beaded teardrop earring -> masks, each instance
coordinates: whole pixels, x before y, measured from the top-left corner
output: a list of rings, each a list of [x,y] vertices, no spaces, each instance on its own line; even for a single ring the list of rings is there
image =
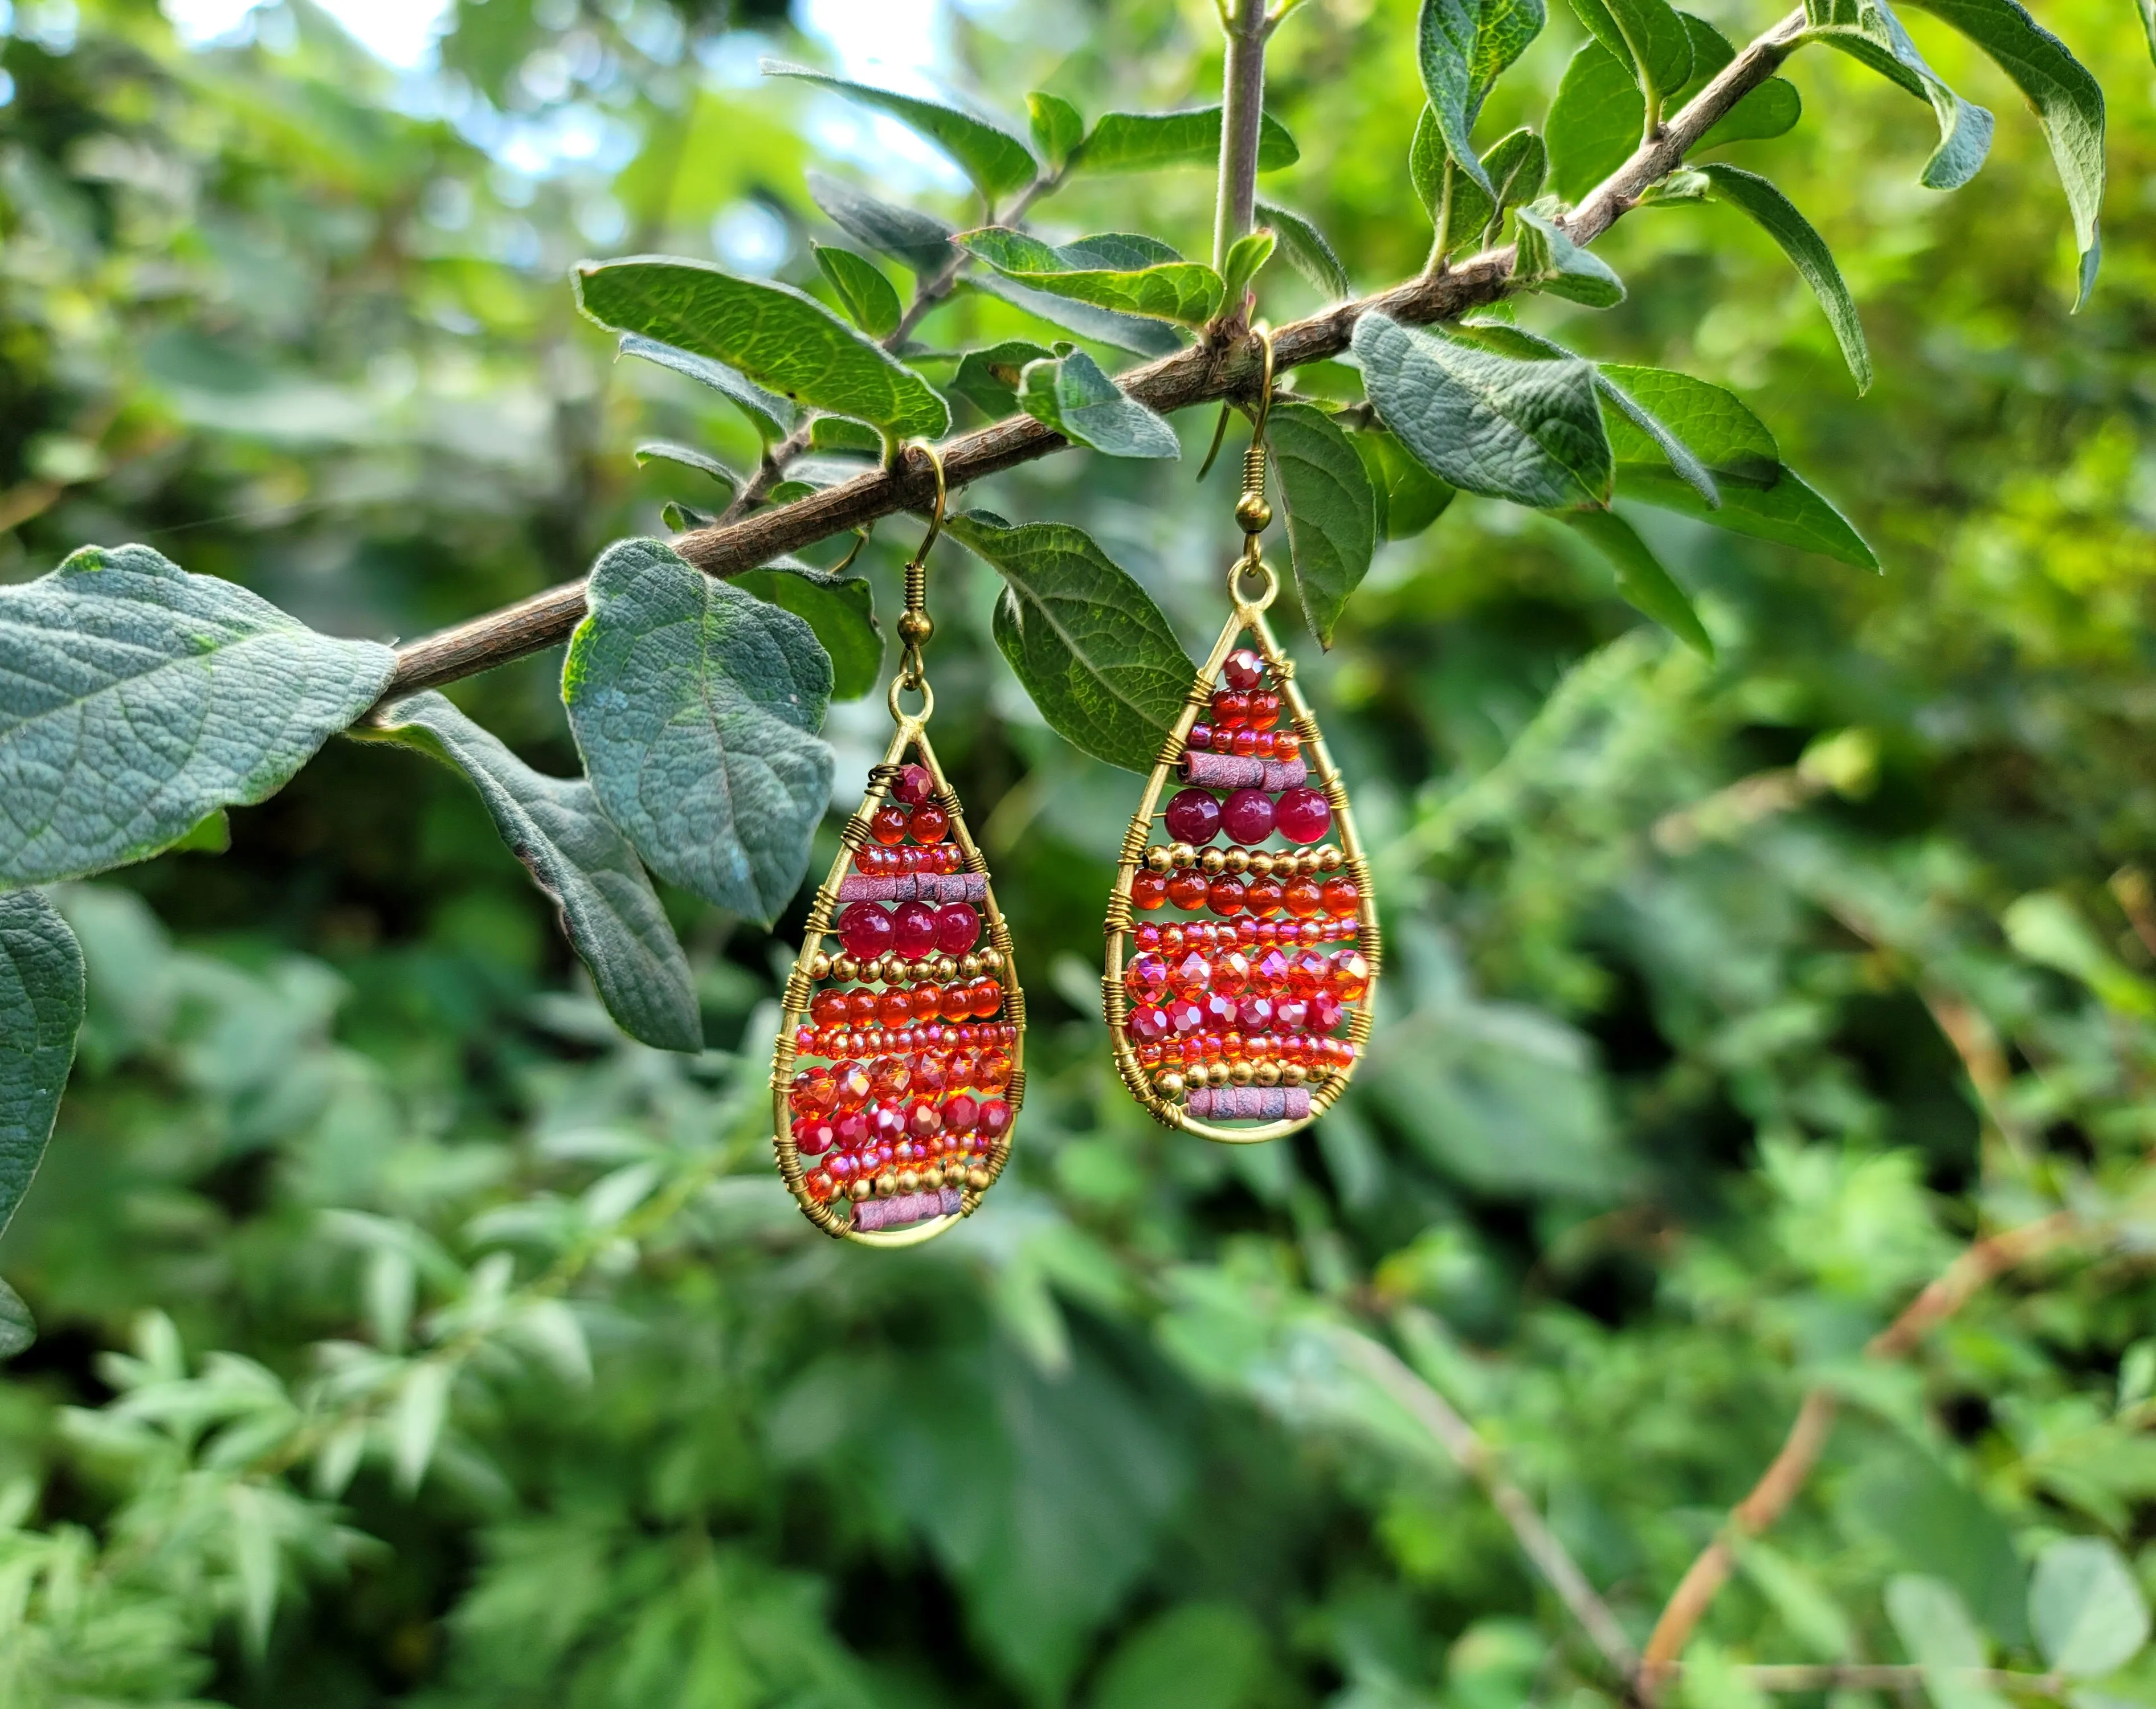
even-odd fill
[[[1163,748],[1126,838],[1107,915],[1104,1004],[1117,1068],[1133,1096],[1163,1124],[1218,1142],[1248,1143],[1287,1137],[1312,1121],[1342,1091],[1368,1039],[1381,952],[1369,872],[1342,783],[1265,614],[1278,593],[1278,575],[1262,558],[1259,538],[1267,526],[1265,430],[1274,375],[1271,336],[1259,326],[1263,372],[1236,517],[1246,542],[1228,572],[1232,611]],[[1172,777],[1184,785],[1160,808]]]
[[[1004,1165],[1024,1090],[1024,1007],[1008,931],[960,806],[926,733],[934,705],[921,652],[934,628],[925,610],[926,558],[941,531],[946,498],[942,463],[924,446],[936,475],[937,500],[928,532],[906,568],[901,662],[887,695],[896,731],[843,836],[843,848],[812,906],[801,951],[788,982],[772,1079],[777,1166],[805,1216],[829,1234],[877,1245],[909,1245],[935,1237],[973,1211]],[[919,695],[917,711],[901,710],[904,692]]]

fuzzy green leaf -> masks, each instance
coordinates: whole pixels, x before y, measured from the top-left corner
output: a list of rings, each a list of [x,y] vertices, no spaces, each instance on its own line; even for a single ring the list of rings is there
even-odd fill
[[[1638,147],[1644,124],[1645,100],[1625,62],[1598,41],[1589,40],[1576,50],[1568,64],[1545,123],[1553,189],[1568,202],[1576,204],[1625,162]]]
[[[1723,162],[1709,162],[1696,169],[1707,179],[1712,198],[1738,208],[1762,227],[1775,240],[1817,296],[1861,393],[1868,389],[1873,377],[1868,350],[1855,303],[1827,246],[1794,204],[1766,178]]]
[[[1017,409],[1016,387],[1026,365],[1053,357],[1050,348],[1025,340],[1007,340],[988,347],[965,353],[947,389],[975,404],[985,414],[997,419]]]
[[[812,451],[879,454],[884,447],[881,435],[865,423],[833,415],[821,415],[810,423],[809,445]]]
[[[1372,428],[1352,434],[1353,445],[1363,463],[1372,486],[1378,533],[1385,539],[1406,539],[1423,531],[1448,507],[1457,490],[1430,472],[1389,433]]]
[[[1181,339],[1174,327],[1158,321],[1118,312],[1029,285],[992,271],[969,275],[967,283],[973,288],[1020,309],[1055,326],[1081,337],[1137,355],[1155,357],[1170,354],[1181,347]]]
[[[718,392],[736,405],[766,442],[783,439],[793,425],[796,413],[791,401],[755,384],[723,364],[651,338],[632,333],[621,336],[617,356],[634,356],[677,372]]]
[[[1279,240],[1273,230],[1261,226],[1231,244],[1222,275],[1224,287],[1223,303],[1232,308],[1241,304],[1255,277],[1270,259]]]
[[[857,700],[879,685],[884,642],[875,613],[871,583],[862,575],[825,572],[788,557],[729,578],[732,584],[798,616],[807,622],[831,659],[834,701]]]
[[[1368,571],[1378,536],[1378,509],[1372,482],[1353,441],[1327,413],[1310,403],[1276,404],[1268,415],[1268,439],[1285,508],[1293,572],[1304,613],[1312,634],[1327,649],[1346,603]]]
[[[587,587],[589,613],[571,639],[562,689],[573,732],[601,804],[654,872],[737,914],[769,922],[791,901],[807,869],[811,835],[829,806],[834,757],[817,735],[832,687],[832,665],[807,623],[793,613],[696,570],[661,542],[635,539],[614,545],[597,562]]]
[[[702,1026],[693,976],[669,921],[634,849],[603,811],[588,781],[557,778],[537,772],[439,693],[428,692],[397,702],[382,715],[387,727],[424,733],[416,745],[462,771],[473,783],[504,841],[557,907],[564,934],[588,967],[609,1014],[628,1034],[656,1048],[690,1053],[703,1048]]]
[[[2150,1609],[2130,1567],[2114,1544],[2102,1537],[2070,1537],[2051,1543],[2039,1558],[2029,1590],[2029,1623],[2048,1667],[2070,1676],[2093,1676],[2110,1673],[2132,1659],[2148,1640],[2151,1627]]]
[[[1668,111],[1672,100],[1691,80],[1693,69],[1692,38],[1681,14],[1666,0],[1572,0],[1573,8],[1594,38],[1627,67],[1644,95],[1656,100],[1661,110]]]
[[[1490,87],[1537,36],[1546,19],[1543,0],[1424,0],[1418,22],[1418,66],[1435,126],[1449,155],[1464,175],[1494,201],[1496,191],[1472,143],[1471,131]]]
[[[1164,616],[1143,588],[1111,560],[1089,536],[1070,525],[1046,522],[1005,526],[976,512],[950,517],[946,531],[996,569],[1006,582],[993,621],[997,645],[1051,727],[1075,747],[1109,763],[1137,772],[1149,771],[1179,714],[1195,670]]]
[[[1353,296],[1353,286],[1338,256],[1317,228],[1298,214],[1279,205],[1260,201],[1255,207],[1255,216],[1278,234],[1285,261],[1331,302]]]
[[[1957,187],[1974,176],[1989,152],[1994,122],[1989,110],[1960,99],[1927,64],[1886,0],[1804,0],[1807,23],[1804,38],[1834,46],[1933,106],[1941,139],[1919,177],[1926,187],[1942,190]]]
[[[3,1280],[0,1280],[0,1362],[13,1358],[34,1343],[36,1332],[35,1321],[26,1302]]]
[[[1014,228],[991,227],[958,234],[953,242],[998,273],[1037,290],[1122,313],[1195,326],[1209,320],[1220,306],[1224,288],[1220,275],[1203,264],[1188,262],[1157,239],[1131,234],[1102,234],[1057,247]]]
[[[900,435],[941,435],[949,426],[948,408],[927,382],[808,295],[784,285],[741,277],[706,264],[675,258],[649,256],[579,266],[576,277],[579,307],[600,324],[638,333],[728,364],[757,382],[822,409],[872,423]]]
[[[2056,36],[2041,28],[2016,0],[1912,0],[1974,42],[2005,71],[2029,100],[2046,136],[2070,208],[2078,252],[2087,259],[2097,248],[2097,218],[2104,188],[2105,101],[2097,81]],[[2086,269],[2076,307],[2085,299],[2093,267]]]
[[[856,83],[778,60],[765,59],[760,68],[765,74],[800,80],[837,93],[856,104],[891,115],[941,148],[971,179],[989,201],[1031,183],[1039,168],[1030,151],[1018,138],[994,125],[955,107]]]
[[[1544,143],[1532,131],[1523,128],[1507,134],[1492,146],[1482,162],[1496,193],[1495,202],[1463,173],[1452,173],[1446,252],[1481,248],[1496,240],[1504,216],[1517,207],[1533,202],[1540,195],[1548,164]]]
[[[885,275],[870,262],[847,249],[811,243],[811,249],[820,271],[836,295],[850,318],[867,335],[880,341],[896,331],[902,313],[896,291]]]
[[[1372,402],[1383,423],[1424,466],[1455,487],[1535,508],[1554,509],[1605,503],[1610,491],[1614,462],[1598,404],[1592,367],[1584,361],[1522,361],[1412,330],[1373,311],[1359,321],[1352,341]]]
[[[633,455],[640,468],[657,460],[690,469],[707,475],[721,487],[729,500],[742,488],[741,477],[720,460],[696,449],[668,441],[651,441],[637,445]]]
[[[805,176],[811,198],[827,217],[855,240],[895,259],[917,275],[929,276],[939,273],[954,259],[948,242],[954,228],[932,215],[883,202],[843,182],[812,171]]]
[[[1557,224],[1527,208],[1516,209],[1516,256],[1512,276],[1530,287],[1591,307],[1609,308],[1624,300],[1626,289],[1614,270],[1589,250],[1575,244]]]
[[[55,909],[36,890],[0,893],[0,1231],[4,1231],[41,1162],[69,1073],[85,1002],[84,961],[74,934]]]
[[[1703,657],[1713,658],[1713,646],[1685,590],[1675,581],[1627,520],[1609,510],[1582,510],[1559,513],[1559,519],[1587,541],[1614,569],[1619,591],[1627,603],[1672,632]]]
[[[251,592],[214,577],[189,574],[149,548],[80,549],[46,577],[0,590],[0,885],[25,885],[82,875],[148,858],[172,844],[219,807],[259,803],[282,787],[331,735],[348,726],[377,699],[394,670],[395,653],[382,644],[321,636]]]
[[[1164,114],[1106,113],[1101,116],[1075,157],[1075,164],[1089,172],[1116,172],[1184,165],[1217,166],[1221,141],[1221,107],[1214,106]],[[1266,172],[1294,165],[1300,157],[1299,149],[1286,130],[1269,114],[1262,115],[1257,169]]]
[[[1059,96],[1042,91],[1034,91],[1027,95],[1029,125],[1034,143],[1042,156],[1051,166],[1061,168],[1082,142],[1085,133],[1084,120],[1075,105]]]
[[[1017,396],[1020,408],[1075,442],[1111,455],[1146,459],[1173,459],[1180,456],[1180,444],[1170,424],[1162,416],[1129,397],[1083,352],[1071,348],[1063,357],[1034,362],[1024,370]]]
[[[1801,118],[1802,100],[1795,86],[1784,79],[1772,77],[1750,90],[1702,136],[1694,151],[1742,141],[1770,139],[1787,133]],[[1691,80],[1676,98],[1680,102],[1687,101],[1735,58],[1735,48],[1712,23],[1689,13],[1679,13],[1691,37],[1692,54]]]

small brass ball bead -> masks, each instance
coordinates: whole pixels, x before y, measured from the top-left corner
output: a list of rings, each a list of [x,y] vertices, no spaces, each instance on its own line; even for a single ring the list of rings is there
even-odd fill
[[[1247,1061],[1240,1060],[1228,1065],[1228,1075],[1230,1084],[1239,1087],[1250,1085],[1255,1078],[1255,1071],[1252,1065]]]
[[[1245,533],[1253,534],[1263,531],[1272,521],[1271,507],[1260,493],[1245,492],[1238,500],[1235,509],[1236,521]]]
[[[1179,842],[1171,845],[1170,853],[1173,865],[1178,868],[1188,868],[1195,863],[1197,857],[1195,849],[1189,844]]]
[[[878,1197],[889,1198],[896,1196],[898,1190],[898,1178],[895,1173],[886,1171],[875,1178],[874,1189]]]
[[[1272,875],[1277,869],[1278,864],[1276,855],[1260,850],[1249,855],[1248,870],[1254,875],[1265,877]]]
[[[1281,1065],[1280,1078],[1282,1084],[1291,1086],[1303,1084],[1306,1078],[1306,1071],[1301,1064],[1290,1063]]]
[[[909,1193],[917,1191],[921,1185],[921,1177],[914,1169],[909,1168],[897,1172],[896,1178],[899,1192]]]
[[[906,644],[917,646],[924,644],[931,639],[934,631],[934,621],[924,612],[906,609],[898,618],[897,629],[901,641]]]
[[[980,955],[968,952],[958,962],[959,973],[965,978],[971,979],[979,977],[983,970],[983,961]]]
[[[940,957],[935,962],[933,971],[934,978],[940,983],[948,983],[957,976],[959,965],[956,959],[947,955]]]
[[[1328,845],[1317,851],[1317,859],[1319,870],[1325,871],[1336,870],[1344,864],[1345,857],[1342,850],[1336,847]]]
[[[822,981],[829,976],[833,964],[831,956],[819,951],[809,958],[808,967],[808,976],[812,981]]]
[[[1226,857],[1223,850],[1217,848],[1207,848],[1199,857],[1199,864],[1202,870],[1210,875],[1218,875],[1226,867]]]
[[[1224,1087],[1229,1082],[1230,1071],[1228,1064],[1217,1062],[1208,1066],[1206,1072],[1209,1083],[1215,1088]]]
[[[1239,846],[1224,850],[1224,863],[1226,869],[1231,874],[1242,874],[1250,868],[1251,859],[1250,851]]]
[[[993,1178],[986,1168],[976,1165],[967,1172],[965,1183],[968,1188],[976,1193],[984,1192],[992,1183]]]
[[[1283,1075],[1282,1065],[1267,1059],[1257,1064],[1254,1071],[1254,1078],[1256,1084],[1264,1087],[1272,1087],[1281,1084]]]
[[[1157,1089],[1162,1096],[1173,1100],[1179,1100],[1185,1095],[1187,1082],[1180,1071],[1169,1070],[1160,1075],[1156,1082]]]
[[[1163,872],[1168,870],[1173,864],[1173,854],[1171,848],[1163,845],[1154,845],[1147,849],[1145,862],[1147,868],[1154,872]]]
[[[860,972],[858,963],[851,957],[841,956],[832,961],[830,973],[832,978],[843,983],[854,983],[858,979]]]
[[[945,1183],[945,1173],[940,1166],[932,1164],[922,1177],[923,1184],[932,1190],[940,1190]]]
[[[983,950],[978,954],[983,971],[990,973],[998,973],[1004,962],[1001,952],[992,947]]]
[[[874,1190],[871,1183],[866,1178],[858,1178],[850,1183],[846,1189],[850,1198],[857,1202],[865,1200],[870,1197]]]

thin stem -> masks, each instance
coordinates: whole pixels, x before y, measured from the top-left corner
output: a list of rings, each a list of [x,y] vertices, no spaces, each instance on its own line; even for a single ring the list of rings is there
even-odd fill
[[[1224,101],[1213,264],[1216,270],[1224,269],[1229,248],[1252,228],[1265,89],[1265,51],[1269,30],[1264,0],[1235,0],[1223,23],[1227,44],[1223,77]]]
[[[1435,273],[1443,270],[1445,255],[1451,243],[1450,233],[1455,177],[1455,163],[1447,156],[1442,168],[1440,199],[1434,215],[1434,240],[1425,272]]]
[[[904,509],[925,512],[932,500],[932,480],[910,463],[898,470],[872,471],[796,500],[680,536],[674,549],[706,573],[728,577],[768,562],[778,556]],[[1771,76],[1796,45],[1805,20],[1799,10],[1747,47],[1671,121],[1654,143],[1644,146],[1575,209],[1564,228],[1575,244],[1591,244],[1634,206],[1640,192],[1681,165],[1685,153],[1746,94]],[[1358,319],[1373,310],[1411,325],[1452,319],[1500,300],[1516,290],[1510,245],[1485,250],[1434,277],[1423,276],[1282,327],[1274,335],[1276,372],[1330,358],[1346,349]],[[401,649],[387,701],[476,674],[565,641],[585,613],[584,583],[578,579]],[[1117,377],[1127,394],[1163,414],[1247,392],[1256,373],[1257,354],[1247,340],[1226,350],[1201,344]],[[1016,416],[946,443],[942,453],[952,490],[1069,446],[1067,441],[1031,417]]]
[[[1758,1691],[1768,1692],[1805,1692],[1850,1690],[1918,1691],[1932,1681],[2019,1692],[2056,1699],[2063,1696],[2068,1683],[2062,1676],[1984,1668],[1933,1668],[1906,1664],[1835,1664],[1816,1665],[1770,1664],[1738,1666],[1732,1671],[1738,1680]]]

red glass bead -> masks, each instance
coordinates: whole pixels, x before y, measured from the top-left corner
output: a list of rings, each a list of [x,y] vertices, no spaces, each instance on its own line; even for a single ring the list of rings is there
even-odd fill
[[[885,851],[874,844],[865,844],[854,852],[852,865],[857,871],[868,875],[878,875],[881,856]]]
[[[1279,880],[1268,875],[1254,879],[1246,885],[1245,906],[1253,916],[1268,916],[1277,912],[1282,905],[1285,893],[1284,887]]]
[[[1254,691],[1250,697],[1250,722],[1252,728],[1260,731],[1270,731],[1277,721],[1281,712],[1281,698],[1278,694],[1267,690]]]
[[[808,1011],[810,1017],[819,1027],[844,1026],[847,1018],[847,999],[844,992],[827,988],[816,992],[811,1000]]]
[[[850,1149],[857,1147],[868,1138],[872,1130],[871,1118],[864,1106],[842,1111],[834,1118],[834,1126],[836,1142],[839,1147]]]
[[[1261,995],[1250,994],[1241,998],[1237,1005],[1237,1024],[1248,1032],[1261,1031],[1271,1024],[1274,1014],[1274,1005],[1271,1000]]]
[[[903,841],[906,834],[910,816],[906,809],[895,803],[887,802],[876,809],[870,817],[869,828],[871,836],[879,843],[886,846],[894,846]]]
[[[978,1070],[978,1084],[984,1090],[995,1091],[1004,1087],[1009,1082],[1014,1067],[1009,1054],[998,1047],[983,1052]]]
[[[1137,924],[1133,931],[1133,942],[1139,951],[1157,951],[1161,946],[1161,928],[1158,923],[1147,921]]]
[[[1184,924],[1181,922],[1171,922],[1161,927],[1161,948],[1172,957],[1183,950],[1188,941]]]
[[[1324,911],[1337,918],[1354,915],[1358,909],[1360,900],[1359,889],[1353,879],[1336,876],[1322,884],[1322,895]]]
[[[1137,874],[1131,885],[1131,896],[1134,908],[1144,911],[1154,911],[1163,906],[1167,899],[1168,880],[1166,875],[1148,870]]]
[[[1329,988],[1331,968],[1328,958],[1309,950],[1304,950],[1296,956],[1289,971],[1288,980],[1290,986],[1298,994],[1308,997]]]
[[[819,1037],[817,1029],[811,1026],[803,1025],[797,1028],[794,1037],[798,1054],[810,1056],[829,1054],[818,1049]]]
[[[1185,748],[1191,752],[1212,752],[1214,746],[1214,732],[1210,726],[1199,722],[1193,725],[1185,739]]]
[[[1325,941],[1327,932],[1326,922],[1314,919],[1303,921],[1296,928],[1297,941],[1305,945],[1314,946]]]
[[[1178,872],[1168,880],[1167,888],[1168,899],[1181,908],[1193,910],[1204,906],[1208,896],[1209,881],[1203,873],[1194,869],[1188,869]]]
[[[1275,829],[1276,814],[1274,801],[1257,788],[1243,788],[1231,792],[1222,808],[1223,824],[1230,840],[1247,845],[1260,844]]]
[[[942,990],[940,996],[941,1014],[947,1022],[957,1023],[965,1021],[973,1013],[973,998],[970,988],[963,983],[955,983]]]
[[[1265,950],[1255,962],[1252,971],[1253,988],[1268,994],[1278,995],[1284,988],[1291,965],[1290,957],[1278,947]]]
[[[874,1109],[871,1117],[874,1137],[874,1150],[879,1157],[887,1157],[886,1148],[904,1137],[906,1121],[904,1109],[896,1101],[879,1105]]]
[[[1245,1039],[1238,1033],[1229,1030],[1222,1035],[1221,1055],[1229,1062],[1242,1060],[1250,1054]]]
[[[931,802],[916,808],[912,815],[910,829],[916,843],[923,845],[932,845],[942,842],[948,830],[948,817],[942,808]]]
[[[923,983],[911,988],[907,993],[911,1019],[917,1023],[934,1022],[941,1014],[942,994],[940,988],[932,983]]]
[[[1203,1014],[1195,1002],[1188,997],[1178,997],[1166,1006],[1167,1017],[1174,1032],[1179,1035],[1186,1035],[1197,1030],[1203,1023]]]
[[[1168,984],[1168,969],[1165,960],[1157,953],[1145,952],[1134,957],[1125,967],[1122,977],[1126,993],[1134,1002],[1150,1003],[1157,1001],[1166,993]]]
[[[1301,739],[1300,734],[1291,729],[1282,729],[1273,731],[1273,758],[1282,762],[1291,762],[1301,756]]]
[[[946,1098],[942,1106],[943,1126],[947,1132],[955,1134],[963,1134],[971,1131],[978,1121],[979,1101],[968,1093],[961,1091]]]
[[[942,1132],[944,1119],[935,1105],[925,1100],[915,1101],[907,1112],[907,1127],[911,1137],[916,1140],[924,1139]]]
[[[917,900],[900,902],[891,915],[893,933],[891,947],[897,953],[910,959],[917,959],[934,952],[938,926],[938,910]]]
[[[1304,844],[1317,842],[1330,831],[1332,821],[1332,808],[1324,794],[1316,788],[1303,787],[1286,791],[1280,796],[1275,813],[1275,824],[1281,834],[1291,842]]]
[[[833,1181],[842,1184],[851,1179],[859,1167],[856,1157],[847,1151],[839,1151],[832,1154],[826,1162],[825,1168]]]
[[[1246,916],[1235,922],[1235,937],[1237,943],[1246,950],[1256,947],[1260,941],[1260,922]],[[1246,908],[1248,905],[1248,893],[1246,889]]]
[[[946,904],[938,912],[935,942],[937,951],[943,954],[956,957],[968,953],[981,937],[981,918],[973,908],[962,902]]]
[[[1299,918],[1314,915],[1323,908],[1322,888],[1314,878],[1299,878],[1286,886],[1282,898],[1287,911]]]
[[[1230,689],[1216,690],[1210,698],[1212,721],[1217,730],[1232,731],[1247,724],[1249,715],[1249,695],[1245,692]]]
[[[911,1089],[911,1077],[910,1065],[903,1059],[894,1055],[877,1057],[869,1066],[873,1094],[879,1107],[888,1106],[893,1101],[902,1099]]]
[[[1166,977],[1170,988],[1179,996],[1191,996],[1207,988],[1210,981],[1211,964],[1206,957],[1196,949],[1191,949],[1167,965]]]
[[[909,1027],[895,1031],[891,1034],[890,1049],[901,1053],[911,1053],[915,1050],[919,1041],[913,1029]]]
[[[873,1026],[876,1021],[878,1012],[876,993],[860,986],[845,994],[850,1024],[855,1029]]]
[[[1166,1039],[1173,1030],[1169,1015],[1164,1008],[1158,1005],[1146,1005],[1133,1009],[1129,1022],[1130,1030],[1142,1041],[1151,1044]]]
[[[1247,727],[1234,731],[1229,743],[1230,752],[1237,757],[1259,757],[1260,742],[1260,733]]]
[[[978,1051],[968,1047],[956,1051],[952,1057],[947,1072],[947,1086],[952,1089],[972,1086],[978,1083]]]
[[[1322,1034],[1330,1033],[1337,1028],[1344,1017],[1344,1007],[1338,998],[1329,992],[1319,992],[1310,998],[1310,1019],[1312,1030]]]
[[[1233,996],[1239,995],[1248,988],[1250,974],[1250,964],[1248,957],[1238,950],[1229,949],[1219,954],[1214,960],[1209,988]]]
[[[798,1149],[807,1155],[819,1156],[830,1148],[836,1137],[832,1121],[819,1117],[803,1116],[792,1123],[792,1133]]]
[[[789,1091],[789,1104],[798,1116],[823,1116],[832,1111],[836,1096],[835,1079],[828,1067],[803,1068],[795,1074]]]
[[[1258,688],[1265,678],[1264,659],[1254,649],[1242,648],[1231,652],[1223,664],[1221,674],[1222,679],[1230,689],[1246,691]]]
[[[857,1111],[865,1105],[873,1094],[870,1075],[864,1065],[857,1060],[844,1060],[835,1064],[832,1070],[834,1085],[834,1108],[840,1112]]]
[[[1204,1024],[1209,1028],[1224,1031],[1235,1027],[1237,1019],[1237,1005],[1234,998],[1214,990],[1197,999],[1204,1018]]]
[[[1332,992],[1345,1001],[1358,1001],[1367,993],[1369,983],[1369,970],[1367,960],[1358,950],[1348,949],[1337,952],[1332,959],[1330,982]]]
[[[1233,875],[1224,875],[1212,880],[1208,890],[1208,905],[1215,913],[1231,916],[1240,913],[1245,906],[1246,892],[1244,880]]]
[[[932,792],[933,780],[927,768],[916,763],[908,763],[899,769],[891,785],[890,793],[893,799],[909,806],[916,806],[928,800]]]
[[[976,982],[972,988],[972,1011],[974,1015],[984,1019],[994,1016],[1000,1010],[1003,1002],[1003,993],[1000,985],[993,979],[983,978]]]
[[[859,960],[872,959],[891,948],[894,926],[891,916],[877,904],[865,901],[849,904],[838,918],[837,931],[847,953]]]
[[[978,1132],[992,1141],[998,1139],[1009,1132],[1014,1118],[1011,1106],[1002,1099],[990,1099],[982,1104],[978,1119]]]
[[[909,993],[904,988],[891,987],[883,991],[879,999],[879,1018],[887,1030],[901,1027],[912,1018]]]
[[[1224,1056],[1224,1038],[1218,1033],[1207,1033],[1194,1040],[1194,1054],[1192,1060],[1205,1061],[1221,1060]]]
[[[1209,790],[1191,787],[1179,791],[1169,802],[1163,815],[1168,833],[1173,840],[1198,847],[1211,842],[1222,824],[1222,810],[1218,798]]]
[[[836,1185],[829,1170],[819,1168],[808,1173],[804,1178],[804,1187],[812,1198],[819,1203],[828,1202],[836,1191]]]

